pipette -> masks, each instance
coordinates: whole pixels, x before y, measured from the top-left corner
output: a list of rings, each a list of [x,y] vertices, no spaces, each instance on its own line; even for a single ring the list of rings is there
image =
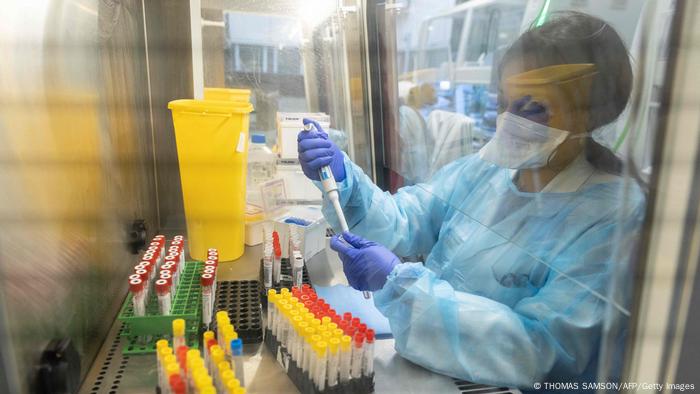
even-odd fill
[[[319,177],[323,187],[324,191],[331,202],[333,206],[341,226],[342,232],[348,232],[349,228],[340,204],[338,190],[336,182],[330,166],[326,165],[319,169]],[[315,128],[312,122],[304,125],[304,130],[307,132],[311,131]],[[363,291],[363,295],[365,299],[369,299],[372,295],[367,291]]]

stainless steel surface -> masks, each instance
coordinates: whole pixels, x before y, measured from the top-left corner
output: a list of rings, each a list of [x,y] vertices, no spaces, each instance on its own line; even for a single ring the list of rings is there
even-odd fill
[[[93,360],[116,311],[125,282],[113,279],[126,277],[131,258],[124,245],[127,225],[134,219],[145,219],[153,230],[156,218],[147,98],[141,7],[140,1],[55,0],[47,2],[4,2],[0,20],[0,53],[4,54],[0,67],[0,206],[0,301],[4,302],[0,319],[3,361],[13,366],[0,372],[10,384],[7,392],[26,392],[32,389],[33,368],[43,347],[54,337],[72,338],[86,366]]]

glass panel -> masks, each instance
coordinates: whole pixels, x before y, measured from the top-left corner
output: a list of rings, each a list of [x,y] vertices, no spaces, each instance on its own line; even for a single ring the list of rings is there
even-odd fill
[[[658,103],[666,57],[668,21],[673,12],[673,2],[495,1],[416,1],[379,7],[384,49],[396,37],[395,53],[382,53],[382,73],[398,70],[396,80],[384,80],[382,92],[397,92],[398,105],[384,113],[384,164],[390,195],[353,170],[341,200],[353,202],[344,209],[352,231],[389,248],[406,263],[394,269],[374,302],[389,317],[399,352],[416,363],[452,376],[482,383],[531,389],[536,382],[575,382],[614,381],[620,378],[634,286],[646,207]]]
[[[284,0],[263,2],[247,0],[231,1],[202,1],[205,87],[245,88],[252,91],[250,99],[255,109],[250,118],[251,133],[264,133],[268,147],[279,146],[276,115],[280,112],[323,112],[330,115],[330,134],[362,167],[371,173],[368,126],[366,128],[365,91],[350,88],[361,76],[362,65],[360,54],[361,36],[355,33],[360,25],[359,15],[353,2]]]

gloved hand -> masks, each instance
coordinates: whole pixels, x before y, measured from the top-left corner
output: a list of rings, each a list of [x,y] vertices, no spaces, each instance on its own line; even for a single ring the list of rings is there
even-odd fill
[[[547,125],[549,118],[549,114],[546,107],[540,103],[532,100],[532,96],[528,95],[514,101],[508,106],[507,111],[519,116],[544,125]]]
[[[333,250],[337,251],[343,264],[343,269],[350,285],[354,288],[358,290],[364,291],[368,290],[373,291],[381,289],[385,283],[389,274],[396,265],[400,263],[399,258],[389,250],[383,246],[371,241],[366,240],[349,232],[344,232],[342,236],[345,241],[339,239],[338,235],[333,236],[330,243]]]
[[[316,121],[305,118],[303,120],[304,126],[310,123],[315,126],[316,130],[308,131],[302,130],[298,135],[298,147],[299,159],[303,172],[309,179],[318,181],[320,180],[318,170],[324,166],[329,165],[336,180],[339,182],[344,180],[346,176],[343,160],[343,155],[338,147],[332,142],[328,138],[327,134]]]

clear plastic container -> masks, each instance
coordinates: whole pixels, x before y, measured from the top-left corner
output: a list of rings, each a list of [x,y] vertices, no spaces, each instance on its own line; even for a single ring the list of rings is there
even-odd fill
[[[251,134],[251,143],[249,147],[247,169],[247,203],[262,207],[262,196],[260,190],[260,186],[266,182],[275,178],[276,174],[276,156],[267,146],[264,134]]]

